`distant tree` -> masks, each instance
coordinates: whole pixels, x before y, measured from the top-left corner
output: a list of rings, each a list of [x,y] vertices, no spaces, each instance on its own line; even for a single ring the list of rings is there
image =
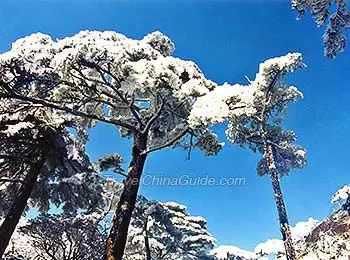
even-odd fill
[[[222,147],[214,134],[206,127],[191,128],[187,121],[196,98],[204,95],[216,86],[213,82],[206,79],[196,64],[170,56],[175,48],[169,38],[158,32],[152,33],[140,40],[133,40],[114,32],[85,31],[63,40],[53,41],[49,36],[42,34],[35,34],[16,41],[9,52],[0,55],[1,64],[21,63],[19,73],[15,71],[12,78],[21,78],[21,74],[26,75],[15,87],[5,83],[0,85],[0,98],[7,100],[15,99],[33,106],[41,106],[83,118],[80,122],[83,127],[92,127],[96,121],[114,125],[119,129],[121,137],[132,138],[133,142],[131,159],[124,185],[124,190],[116,207],[111,231],[107,240],[106,259],[111,260],[121,260],[125,246],[128,228],[136,200],[142,173],[148,154],[166,147],[187,146],[196,146],[205,151],[205,155],[215,155]],[[31,95],[24,95],[30,91]],[[23,91],[18,90],[19,85]]]
[[[97,226],[94,218],[90,219],[88,215],[83,215],[79,214],[75,216],[51,215],[44,214],[29,222],[31,224],[20,229],[33,239],[32,247],[35,248],[37,253],[36,258],[44,260],[72,260],[101,259],[104,254],[104,250],[105,240],[107,236],[107,232],[105,232]]]
[[[215,89],[205,96],[199,98],[194,106],[190,119],[193,125],[205,125],[222,122],[228,119],[228,127],[226,134],[229,141],[241,147],[247,147],[254,151],[262,154],[262,158],[258,164],[257,171],[259,175],[268,175],[271,180],[280,223],[280,227],[286,251],[287,260],[295,260],[295,254],[285,205],[280,185],[280,177],[287,175],[293,168],[302,168],[306,165],[305,150],[294,143],[297,138],[293,131],[284,130],[281,124],[286,115],[287,106],[302,97],[302,93],[293,86],[288,86],[284,80],[286,74],[304,66],[301,55],[295,53],[277,58],[270,59],[260,64],[258,72],[254,81],[250,81],[248,86],[232,85],[226,84]]]
[[[90,210],[86,210],[74,213],[69,213],[52,214],[44,213],[28,221],[25,225],[21,225],[18,229],[16,237],[20,235],[27,237],[27,243],[25,244],[21,241],[13,241],[14,252],[21,252],[26,251],[23,247],[32,248],[25,256],[40,260],[81,260],[86,259],[97,260],[101,260],[105,253],[105,243],[111,224],[110,213],[115,202],[119,199],[122,188],[121,184],[112,179],[104,179],[99,181],[102,188],[100,193],[103,199],[103,203]],[[104,169],[119,168],[121,166],[114,163],[107,167]],[[119,155],[109,156],[111,162],[113,158],[118,160],[114,162],[122,160]],[[100,159],[99,163],[105,159]]]
[[[347,2],[346,0],[292,0],[292,6],[298,13],[298,19],[300,19],[306,12],[310,12],[316,23],[319,27],[327,23],[327,27],[323,36],[324,46],[324,52],[327,57],[334,58],[338,53],[343,52],[346,44],[346,37],[343,31],[350,28],[350,13],[346,6]],[[331,14],[331,12],[334,8],[334,13]]]
[[[130,226],[125,260],[145,259],[150,260],[162,259],[166,260],[187,259],[207,259],[209,251],[213,248],[215,241],[211,234],[207,231],[206,222],[202,217],[196,217],[189,215],[186,211],[186,207],[177,203],[171,202],[162,203],[155,201],[150,201],[143,197],[139,197]]]
[[[164,203],[148,200],[142,196],[138,198],[129,229],[128,239],[123,260],[152,259],[187,259],[216,260],[208,255],[208,251],[213,247],[215,240],[207,230],[205,220],[200,217],[194,217],[188,214],[185,206],[172,202]],[[14,241],[14,248],[13,253],[27,251],[31,251],[25,256],[43,260],[68,260],[91,259],[100,260],[104,254],[105,248],[105,242],[112,220],[109,213],[112,209],[114,201],[119,199],[120,193],[115,193],[116,189],[121,191],[122,185],[108,178],[104,184],[103,196],[107,206],[96,211],[81,213],[74,215],[61,214],[57,215],[42,214],[19,228],[20,234],[27,235],[30,246],[34,250],[19,250],[24,246],[28,248],[28,243]]]

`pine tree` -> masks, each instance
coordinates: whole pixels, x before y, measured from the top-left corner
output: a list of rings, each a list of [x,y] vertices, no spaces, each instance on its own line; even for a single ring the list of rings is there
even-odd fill
[[[51,204],[62,207],[65,212],[75,212],[79,208],[92,208],[102,203],[99,186],[90,187],[90,183],[99,178],[93,171],[92,166],[84,150],[83,129],[79,128],[71,118],[66,117],[61,113],[38,106],[30,106],[25,102],[0,99],[0,145],[1,149],[0,156],[0,193],[2,200],[0,204],[0,216],[5,216],[0,228],[0,256],[4,253],[10,239],[21,217],[25,213],[29,206],[35,207],[42,212],[46,212]],[[30,96],[32,92],[26,92],[26,84],[30,83],[29,74],[23,74],[21,67],[16,61],[12,63],[3,63],[1,67],[1,87],[8,89],[12,88],[26,96]],[[68,129],[77,131],[82,138],[70,133]],[[78,176],[82,181],[70,181]],[[10,74],[18,74],[12,78]]]
[[[171,56],[174,46],[169,38],[158,32],[147,35],[141,40],[133,40],[114,32],[85,31],[62,40],[54,41],[48,36],[43,34],[35,34],[16,41],[9,52],[0,55],[0,60],[4,64],[20,61],[22,74],[28,75],[29,84],[19,83],[27,86],[26,91],[32,90],[30,95],[25,95],[14,87],[10,87],[6,84],[0,84],[0,99],[14,99],[34,105],[54,109],[82,118],[80,124],[85,127],[91,127],[98,121],[116,126],[122,137],[132,138],[131,159],[124,185],[124,189],[115,211],[112,228],[107,240],[106,259],[111,260],[121,260],[125,246],[128,228],[136,200],[140,181],[147,157],[152,152],[168,147],[175,147],[186,141],[185,136],[193,136],[197,141],[192,144],[205,151],[206,155],[215,155],[222,146],[207,127],[191,128],[187,121],[195,99],[209,92],[216,85],[211,81],[206,79],[196,64],[190,61],[185,61]],[[17,72],[9,72],[4,77],[16,78],[20,76]]]
[[[287,260],[295,260],[295,254],[285,205],[280,185],[280,177],[286,175],[294,168],[303,168],[306,164],[305,149],[295,144],[296,136],[293,131],[284,130],[281,124],[286,115],[287,106],[302,97],[302,93],[293,86],[288,86],[284,80],[286,74],[304,66],[301,55],[294,53],[281,57],[270,59],[260,64],[255,80],[249,82],[249,86],[233,85],[225,84],[224,86],[218,87],[208,94],[198,99],[194,107],[190,119],[192,125],[205,125],[222,122],[228,119],[228,127],[226,134],[229,141],[241,147],[249,147],[252,151],[262,153],[262,158],[258,164],[257,171],[259,175],[268,175],[272,183],[274,197],[278,212],[282,236],[285,246]]]
[[[150,201],[141,196],[138,200],[129,229],[128,242],[126,249],[126,260],[137,259],[145,259],[149,260],[158,259],[170,260],[181,259],[205,259],[215,243],[213,236],[207,231],[205,218],[192,216],[186,211],[186,207],[180,204],[172,202],[168,202],[164,203],[156,201]]]

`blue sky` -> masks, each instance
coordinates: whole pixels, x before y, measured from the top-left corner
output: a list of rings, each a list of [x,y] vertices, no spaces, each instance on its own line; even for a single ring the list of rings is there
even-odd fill
[[[149,32],[159,30],[168,35],[176,45],[176,56],[195,61],[209,78],[217,82],[246,83],[244,75],[253,78],[261,61],[270,57],[283,55],[294,51],[301,52],[308,67],[288,78],[290,83],[295,85],[303,91],[306,98],[290,107],[286,127],[294,129],[299,137],[299,143],[307,147],[309,163],[305,170],[293,172],[281,181],[292,225],[309,217],[321,219],[331,213],[330,197],[337,188],[348,183],[349,177],[350,113],[350,89],[347,76],[350,70],[349,50],[332,60],[324,58],[321,38],[324,27],[318,30],[309,16],[299,22],[295,20],[296,14],[291,10],[289,1],[199,1],[125,1],[111,0],[65,1],[53,0],[49,1],[27,0],[19,1],[1,0],[0,5],[0,52],[7,50],[15,39],[39,31],[60,38],[85,30],[114,30],[135,38],[141,38]],[[246,177],[246,186],[185,187],[181,186],[141,186],[141,193],[152,199],[167,201],[176,201],[186,205],[192,214],[204,216],[208,221],[209,229],[218,240],[218,244],[234,244],[246,249],[253,249],[256,244],[267,238],[280,238],[275,205],[272,194],[272,188],[268,178],[256,176],[255,169],[258,157],[247,150],[239,149],[227,143],[221,154],[215,157],[207,158],[199,152],[194,152],[191,161],[185,160],[185,152],[180,150],[166,150],[152,154],[146,165],[145,174],[177,176],[184,174],[195,176],[231,177]],[[108,126],[100,126],[92,130],[88,150],[93,158],[112,152],[118,152],[124,156],[127,165],[130,155],[130,142],[119,139],[116,130]],[[224,141],[224,127],[217,127],[216,130]]]

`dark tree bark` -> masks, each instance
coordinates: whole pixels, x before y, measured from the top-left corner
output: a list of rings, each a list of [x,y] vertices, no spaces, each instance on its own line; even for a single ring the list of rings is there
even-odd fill
[[[267,169],[268,167],[274,193],[274,197],[277,208],[279,218],[281,234],[282,234],[282,240],[283,240],[286,253],[286,260],[295,260],[296,258],[292,237],[285,204],[281,188],[277,169],[275,165],[275,162],[271,145],[265,145]]]
[[[5,219],[0,227],[0,258],[3,256],[13,233],[27,205],[27,202],[29,198],[36,183],[38,177],[45,162],[44,157],[39,157],[37,162],[33,163],[24,179],[22,184],[17,195],[10,208],[5,218]]]
[[[147,260],[152,260],[151,253],[151,251],[149,242],[148,225],[148,217],[147,215],[145,222],[144,230],[145,234],[144,236],[145,242],[146,259]]]
[[[135,206],[142,173],[147,156],[147,153],[144,153],[147,147],[147,133],[145,134],[135,134],[132,150],[132,158],[128,170],[128,176],[124,182],[124,187],[119,201],[114,214],[112,226],[106,245],[106,254],[105,259],[110,260],[122,260],[127,238],[128,229],[132,214]]]

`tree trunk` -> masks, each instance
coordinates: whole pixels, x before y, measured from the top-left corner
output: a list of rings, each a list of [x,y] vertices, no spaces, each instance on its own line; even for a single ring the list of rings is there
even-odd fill
[[[144,236],[145,242],[146,259],[147,260],[152,260],[150,246],[149,242],[148,225],[148,217],[147,215],[145,222],[144,230],[145,234]]]
[[[36,183],[38,176],[40,173],[45,161],[41,158],[39,158],[38,161],[31,165],[30,169],[25,177],[24,181],[20,188],[18,193],[9,210],[5,218],[5,219],[0,227],[0,259],[3,255],[8,245],[12,235],[21,217],[27,205],[27,202],[29,198]]]
[[[266,161],[273,187],[275,201],[276,203],[279,217],[280,227],[286,253],[286,260],[295,260],[296,258],[293,242],[290,229],[286,208],[282,193],[277,169],[276,170],[275,162],[271,145],[267,144],[265,147],[265,151]]]
[[[106,244],[106,255],[104,259],[111,260],[122,260],[127,238],[128,229],[132,214],[135,206],[142,173],[147,156],[147,154],[141,153],[147,149],[147,135],[135,134],[132,151],[132,158],[128,170],[128,176],[124,182],[124,187],[113,217],[112,227]]]

